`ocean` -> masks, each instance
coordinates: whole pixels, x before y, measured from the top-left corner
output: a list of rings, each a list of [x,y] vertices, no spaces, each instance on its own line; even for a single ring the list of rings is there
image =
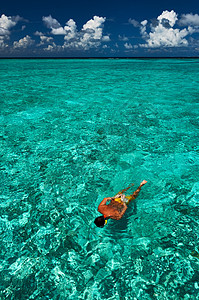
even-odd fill
[[[146,300],[150,299],[165,300],[199,299],[199,97],[199,59],[0,59],[0,66],[0,245],[0,299],[107,300]],[[114,196],[117,192],[133,183],[130,193],[134,191],[144,179],[148,182],[142,189],[137,199],[129,205],[126,213],[120,221],[110,220],[104,228],[97,228],[93,222],[96,217],[100,215],[97,209],[103,198]]]

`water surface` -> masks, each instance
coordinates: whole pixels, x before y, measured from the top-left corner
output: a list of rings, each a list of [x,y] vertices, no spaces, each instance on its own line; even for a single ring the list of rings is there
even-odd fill
[[[199,299],[199,245],[198,241],[199,231],[199,181],[198,177],[199,171],[199,61],[190,59],[144,60],[0,60],[0,170],[0,230],[1,234],[0,247],[0,299],[89,299],[109,300],[146,299]],[[110,220],[104,229],[96,228],[93,221],[98,214],[97,207],[104,197],[115,195],[119,190],[134,182],[133,191],[144,178],[148,181],[135,202],[131,204],[122,220],[118,221]]]

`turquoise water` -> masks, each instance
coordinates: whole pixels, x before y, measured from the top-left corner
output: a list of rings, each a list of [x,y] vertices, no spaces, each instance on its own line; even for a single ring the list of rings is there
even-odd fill
[[[0,199],[0,299],[89,299],[117,300],[138,299],[199,299],[199,151],[199,60],[186,59],[182,60],[55,60],[0,60]],[[98,215],[97,208],[104,197],[112,196],[133,182],[132,193],[144,178],[148,181],[136,201],[130,204],[126,213],[120,221],[109,220],[108,225],[104,229],[97,228],[93,222]]]

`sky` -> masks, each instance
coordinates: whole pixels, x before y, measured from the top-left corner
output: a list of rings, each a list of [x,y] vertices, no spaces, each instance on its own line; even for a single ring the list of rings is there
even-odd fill
[[[184,0],[178,1],[172,0],[153,1],[143,0],[139,1],[127,0],[104,0],[96,1],[86,0],[82,1],[78,0],[71,1],[63,0],[50,1],[42,0],[27,1],[21,0],[10,0],[1,3],[0,14],[0,57],[180,57],[190,57],[195,56],[199,57],[199,1],[193,0],[186,1]]]

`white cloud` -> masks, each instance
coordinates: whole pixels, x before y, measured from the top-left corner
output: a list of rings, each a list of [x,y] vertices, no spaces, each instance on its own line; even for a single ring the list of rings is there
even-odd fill
[[[79,39],[74,43],[75,48],[79,48],[78,47],[85,49],[83,50],[89,50],[87,49],[98,47],[101,43],[103,36],[102,32],[103,30],[103,23],[105,22],[106,18],[95,16],[90,20],[85,24],[84,24],[82,29],[80,33],[79,34]]]
[[[148,22],[149,21],[145,20],[140,23],[144,28],[147,24]]]
[[[13,48],[15,49],[19,48],[23,48],[24,49],[33,45],[35,41],[31,39],[32,38],[28,35],[26,35],[26,36],[18,41],[18,43],[16,40],[13,44]]]
[[[40,36],[41,42],[46,43],[48,43],[52,41],[54,39],[52,37],[48,37],[44,35],[42,35]]]
[[[0,48],[1,50],[4,49],[8,48],[8,46],[4,41],[4,40],[0,35]]]
[[[109,36],[108,35],[106,36],[102,36],[102,41],[105,42],[110,42],[111,40]]]
[[[193,15],[192,13],[188,14],[183,14],[179,20],[177,13],[173,10],[170,11],[166,10],[162,12],[162,14],[158,16],[156,20],[153,19],[150,23],[146,20],[139,22],[133,19],[128,19],[129,23],[135,27],[139,27],[142,38],[145,40],[145,43],[138,45],[141,47],[150,48],[173,47],[177,47],[188,46],[188,41],[186,37],[194,33],[199,32],[199,15],[197,14]],[[187,27],[182,29],[178,28],[177,29],[177,25]]]
[[[123,35],[124,36],[119,35],[118,37],[120,41],[128,41],[129,40],[128,37],[127,37]]]
[[[54,35],[65,35],[66,33],[64,29],[65,28],[60,27],[58,28],[52,28],[51,34],[52,33]]]
[[[45,35],[41,32],[37,31],[34,33],[34,35],[39,36]]]
[[[146,26],[148,22],[149,21],[145,20],[140,23],[141,24],[140,29],[141,34],[144,39],[148,37],[148,35],[146,31]]]
[[[52,28],[56,29],[60,27],[61,27],[60,23],[50,15],[47,17],[43,17],[42,19],[47,28],[51,28],[52,30]]]
[[[20,18],[19,16],[13,17],[8,16],[8,17],[4,14],[2,14],[0,18],[0,36],[4,36],[4,37],[8,38],[8,37],[10,34],[10,29],[16,25]]]
[[[83,31],[87,32],[84,34],[89,33],[92,37],[92,38],[97,40],[101,39],[102,35],[102,26],[105,21],[106,18],[95,16],[94,15],[93,19],[89,20],[86,24],[83,25]]]
[[[140,27],[140,23],[134,19],[131,19],[131,18],[127,21],[135,27]]]
[[[142,22],[141,23],[142,27],[140,28],[141,32],[142,38],[146,40],[146,44],[140,44],[141,47],[155,48],[162,47],[174,47],[187,46],[188,42],[185,38],[187,35],[191,33],[191,28],[187,29],[185,28],[181,30],[179,29],[174,29],[173,27],[176,23],[177,19],[178,21],[177,15],[173,10],[169,12],[169,11],[165,10],[159,17],[158,15],[157,22],[158,20],[157,26],[153,26],[151,23],[151,32],[147,33],[146,28],[147,22],[146,20]]]
[[[129,50],[133,48],[133,47],[130,43],[126,43],[125,42],[124,47]]]
[[[164,21],[168,22],[171,27],[173,27],[178,19],[177,16],[177,15],[173,10],[169,12],[170,11],[165,10],[167,11],[163,11],[163,12],[160,16],[159,15],[157,19],[159,22],[159,24],[163,24]]]
[[[43,17],[42,19],[47,28],[50,28],[51,29],[51,33],[54,35],[65,35],[66,33],[66,32],[59,22],[50,15],[47,17]]]
[[[49,45],[45,48],[44,49],[45,51],[52,52],[56,50],[58,50],[62,47],[56,45],[54,42],[50,45]]]
[[[193,15],[195,14],[190,13],[188,14],[183,14],[180,19],[179,22],[180,25],[183,26],[194,26],[199,27],[199,15],[197,14]]]
[[[16,22],[16,23],[20,21],[28,22],[28,20],[23,18],[24,17],[20,17],[18,14],[17,16],[13,16],[11,17],[12,21]]]
[[[74,31],[74,30],[76,27],[75,22],[71,19],[65,24],[68,26],[62,27],[60,23],[50,15],[47,17],[43,17],[42,19],[47,28],[50,28],[51,30],[51,34],[56,35],[66,35],[68,31],[69,32]]]
[[[86,23],[80,31],[77,31],[77,27],[75,21],[72,19],[69,20],[63,28],[60,23],[55,19],[50,16],[42,18],[46,26],[51,29],[51,34],[56,35],[64,35],[64,39],[65,41],[61,49],[69,48],[78,49],[82,49],[87,50],[93,47],[98,47],[102,42],[106,42],[110,41],[110,37],[107,35],[103,36],[103,26],[106,19],[105,17],[101,17],[95,16]],[[48,47],[52,51],[56,47]]]
[[[43,49],[46,51],[53,51],[54,49],[55,48],[51,45],[48,45],[48,47]],[[55,46],[56,46],[56,45],[55,44]]]
[[[51,37],[46,36],[43,34],[40,33],[42,32],[35,32],[35,35],[39,35],[40,37],[40,43],[36,46],[40,46],[48,44],[52,44],[53,42],[53,38]]]
[[[64,39],[67,40],[67,41],[75,38],[77,34],[77,30],[75,21],[72,19],[70,19],[66,24],[66,26],[64,28],[65,32],[65,36]]]
[[[8,44],[4,41],[9,40],[11,32],[12,27],[13,27],[20,21],[24,19],[19,16],[7,16],[4,14],[3,13],[0,17],[0,50],[8,48]]]

